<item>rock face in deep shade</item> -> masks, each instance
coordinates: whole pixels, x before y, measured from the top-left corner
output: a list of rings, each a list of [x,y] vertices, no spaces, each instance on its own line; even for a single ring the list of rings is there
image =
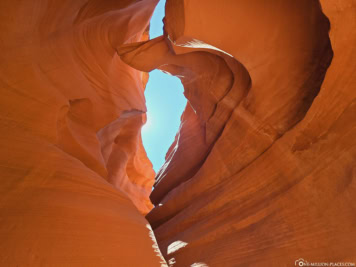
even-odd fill
[[[161,259],[154,250],[155,243],[151,240],[149,226],[142,214],[146,214],[152,207],[149,197],[154,181],[154,172],[141,143],[140,129],[145,120],[145,108],[144,89],[147,75],[130,67],[121,61],[115,50],[120,44],[148,40],[147,28],[157,0],[136,1],[132,0],[115,1],[111,0],[19,1],[4,0],[0,2],[0,91],[0,172],[1,176],[0,199],[0,266],[160,266]]]
[[[0,2],[0,89],[0,171],[1,175],[0,216],[0,266],[155,266],[164,265],[156,249],[144,214],[153,227],[161,251],[171,266],[292,266],[295,260],[303,258],[311,262],[356,262],[356,209],[355,205],[356,147],[356,55],[356,0],[276,0],[270,1],[252,0],[167,0],[164,36],[148,41],[147,26],[157,0],[142,0],[16,1],[5,0]],[[155,188],[150,197],[155,206],[148,199],[154,180],[154,174],[141,142],[140,129],[145,120],[145,102],[143,94],[148,72],[157,68],[181,78],[189,102],[182,116],[182,124],[174,142],[167,153],[166,163],[157,174]]]
[[[118,47],[118,52],[126,63],[139,70],[148,71],[157,68],[177,76],[182,80],[189,103],[182,117],[182,125],[166,157],[166,162],[158,174],[151,198],[156,207],[146,216],[154,230],[160,249],[167,261],[174,266],[189,266],[195,264],[214,266],[292,266],[297,259],[303,258],[311,262],[329,262],[356,261],[356,183],[356,74],[356,0],[337,1],[289,0],[262,1],[225,0],[218,3],[214,0],[166,0],[165,35],[152,40]]]

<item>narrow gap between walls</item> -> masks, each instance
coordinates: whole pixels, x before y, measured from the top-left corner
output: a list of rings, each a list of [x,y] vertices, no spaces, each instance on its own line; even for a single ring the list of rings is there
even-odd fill
[[[147,110],[147,122],[142,128],[142,138],[144,147],[148,157],[152,163],[156,174],[165,161],[165,155],[168,149],[173,142],[180,125],[180,117],[186,105],[187,101],[183,93],[184,90],[180,80],[176,77],[164,73],[158,70],[154,70],[149,73],[149,79],[145,90],[145,94]],[[158,4],[150,21],[150,39],[153,39],[163,34],[163,24],[162,20],[165,14],[165,0],[161,0]]]

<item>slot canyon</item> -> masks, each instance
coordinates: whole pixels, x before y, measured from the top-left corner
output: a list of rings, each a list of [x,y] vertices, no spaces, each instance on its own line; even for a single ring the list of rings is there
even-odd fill
[[[0,266],[100,266],[149,267],[153,266],[198,267],[211,266],[265,267],[296,266],[299,259],[310,262],[356,262],[356,0],[166,0],[163,35],[152,39],[149,35],[150,19],[159,0],[0,0],[0,150]],[[156,175],[142,143],[141,129],[146,121],[146,106],[144,93],[150,72],[157,69],[181,79],[187,102],[176,137],[166,154],[165,162]]]

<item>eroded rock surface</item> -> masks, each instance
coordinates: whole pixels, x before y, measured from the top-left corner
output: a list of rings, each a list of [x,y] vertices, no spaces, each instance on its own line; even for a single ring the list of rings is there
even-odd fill
[[[140,70],[147,71],[157,68],[177,76],[182,80],[189,103],[182,117],[182,125],[158,175],[151,199],[156,206],[147,216],[154,230],[162,253],[172,266],[262,266],[291,266],[300,257],[312,262],[355,262],[356,212],[355,208],[356,116],[356,60],[354,48],[356,44],[356,1],[309,1],[278,0],[274,1],[212,0],[166,0],[165,35],[154,40],[119,47],[118,52],[126,63]]]
[[[148,41],[147,26],[157,0],[143,0],[15,1],[5,0],[0,2],[0,89],[0,159],[1,189],[0,202],[0,266],[164,266],[144,214],[153,228],[161,251],[170,266],[290,266],[301,257],[311,262],[356,262],[356,209],[355,205],[356,119],[356,0],[270,0],[167,0],[164,36]],[[174,142],[167,153],[166,162],[157,175],[151,198],[154,208],[148,197],[154,182],[154,173],[142,145],[140,129],[145,120],[144,86],[147,81],[147,72],[157,68],[180,78],[184,86],[188,104],[182,116],[182,123]]]
[[[142,145],[140,130],[145,118],[144,86],[147,81],[147,75],[130,67],[121,61],[114,48],[120,45],[148,39],[148,23],[158,0],[133,1],[89,0],[71,1],[17,1],[5,0],[0,2],[0,91],[0,172],[1,176],[0,217],[0,266],[160,266],[161,260],[150,237],[151,231],[148,223],[143,216],[153,207],[148,197],[154,182],[154,173]]]

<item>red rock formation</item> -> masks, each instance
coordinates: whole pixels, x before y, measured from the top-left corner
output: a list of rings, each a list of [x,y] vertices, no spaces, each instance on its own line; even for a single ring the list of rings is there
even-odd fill
[[[154,180],[154,172],[141,143],[140,129],[145,120],[145,101],[143,92],[147,76],[123,63],[114,48],[125,43],[148,40],[147,26],[157,0],[125,1],[100,0],[62,1],[15,1],[5,0],[0,2],[0,51],[0,86],[1,90],[0,107],[0,169],[1,177],[0,218],[0,266],[160,266],[161,259],[154,250],[148,223],[140,213],[146,214],[153,206],[148,198]]]
[[[271,2],[231,0],[217,2],[213,0],[167,0],[164,36],[151,41],[118,47],[118,51],[124,61],[139,70],[147,71],[158,68],[181,78],[189,104],[182,118],[182,125],[174,143],[168,152],[165,166],[160,170],[151,198],[157,206],[146,216],[153,227],[161,250],[168,262],[175,266],[194,266],[206,264],[210,266],[291,266],[299,258],[317,262],[356,261],[356,224],[355,199],[356,125],[354,120],[356,112],[355,44],[356,0],[341,1],[309,1],[277,0]],[[331,24],[329,41],[329,20]],[[333,51],[334,57],[330,66]]]
[[[148,41],[147,25],[157,0],[141,0],[19,1],[4,0],[0,4],[0,52],[0,89],[0,171],[2,181],[0,203],[0,266],[157,266],[165,264],[160,258],[147,221],[142,217],[153,207],[149,199],[154,173],[142,145],[140,129],[145,120],[144,88],[147,81],[147,72],[157,68],[181,78],[189,102],[182,116],[182,124],[174,142],[167,153],[166,162],[158,173],[151,199],[156,206],[147,216],[155,232],[161,251],[171,266],[292,266],[295,260],[303,258],[311,262],[356,262],[355,164],[356,160],[356,55],[356,0],[308,0],[249,0],[167,0],[164,36]]]

